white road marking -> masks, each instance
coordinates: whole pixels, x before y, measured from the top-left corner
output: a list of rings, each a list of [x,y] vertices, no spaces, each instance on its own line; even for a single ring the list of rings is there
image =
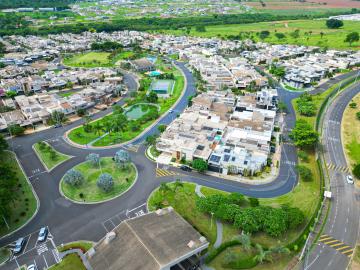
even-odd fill
[[[43,258],[44,260],[46,265],[46,269],[48,269],[48,267],[49,269],[48,264],[44,255],[43,254]]]
[[[305,268],[303,269],[305,270],[309,269],[311,266],[312,265],[313,265],[315,261],[319,258],[319,255],[317,255],[313,261]]]

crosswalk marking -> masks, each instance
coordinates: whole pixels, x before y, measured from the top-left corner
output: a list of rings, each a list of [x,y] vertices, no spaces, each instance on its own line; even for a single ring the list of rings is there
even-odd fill
[[[342,166],[331,163],[328,163],[327,166],[328,169],[337,171],[349,173],[350,171],[350,169],[346,166]]]
[[[319,239],[319,241],[328,246],[332,248],[346,256],[350,257],[351,256],[353,252],[353,248],[338,240],[332,237],[325,234],[323,234]]]
[[[174,176],[179,176],[183,175],[183,174],[173,171],[162,169],[157,168],[156,171],[156,177]]]
[[[138,152],[139,148],[140,148],[140,144],[134,145],[130,144],[123,147],[130,151],[137,152]]]

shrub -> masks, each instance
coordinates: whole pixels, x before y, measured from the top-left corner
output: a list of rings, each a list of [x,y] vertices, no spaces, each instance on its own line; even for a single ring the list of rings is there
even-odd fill
[[[313,178],[312,171],[307,167],[302,165],[298,165],[297,164],[296,169],[300,176],[302,180],[308,182],[313,180]]]
[[[208,165],[206,161],[202,159],[195,159],[192,163],[192,167],[199,172],[203,172],[207,170],[208,169]]]
[[[353,171],[353,175],[359,179],[360,179],[360,164],[356,164],[358,165],[354,165],[356,166],[354,167],[352,173]]]
[[[252,197],[248,198],[251,208],[252,207],[256,207],[260,205],[258,204],[260,204],[258,199],[257,198],[253,198]]]
[[[114,185],[113,179],[111,175],[107,173],[104,173],[100,175],[97,182],[97,186],[105,192],[107,193],[111,191]]]
[[[305,93],[303,94],[302,94],[296,102],[297,102],[298,107],[298,111],[301,115],[308,116],[314,116],[316,113],[316,107],[312,99],[312,97],[310,94],[306,93]]]
[[[80,186],[84,181],[84,177],[81,172],[78,171],[74,169],[69,169],[64,176],[64,182],[69,185],[74,186]]]
[[[350,108],[356,108],[357,107],[357,103],[353,102],[352,101],[349,105]]]
[[[128,151],[124,150],[120,149],[122,150],[117,151],[114,157],[114,161],[122,168],[124,168],[130,163],[131,159],[130,155]]]
[[[298,157],[302,160],[300,161],[307,162],[309,161],[309,157],[307,153],[304,151],[300,150],[299,152],[298,150]]]
[[[38,143],[40,151],[41,150],[45,150],[46,146],[46,143],[42,141],[38,142]]]
[[[360,120],[360,111],[356,113],[356,117],[359,121]]]
[[[99,154],[93,153],[89,153],[91,154],[87,155],[86,160],[87,162],[92,163],[90,164],[94,167],[98,166],[100,162],[100,158]]]

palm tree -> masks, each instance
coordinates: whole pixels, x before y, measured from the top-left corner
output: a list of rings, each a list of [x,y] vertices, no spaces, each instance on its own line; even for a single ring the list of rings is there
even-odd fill
[[[113,123],[110,121],[105,121],[103,125],[103,126],[105,130],[105,132],[108,132],[109,134],[109,136],[113,128]]]
[[[177,179],[174,184],[174,189],[173,189],[175,193],[179,188],[181,188],[185,185],[179,180],[181,179]]]
[[[272,250],[267,250],[265,251],[261,245],[257,244],[256,243],[256,247],[258,251],[258,253],[255,257],[255,260],[259,262],[260,263],[262,263],[266,261],[272,262],[271,251]]]
[[[96,135],[97,133],[99,136],[102,129],[102,126],[100,122],[98,120],[96,123],[95,121],[93,128],[95,132]]]
[[[159,189],[160,192],[164,195],[166,195],[164,194],[171,190],[167,183],[161,183]]]
[[[240,234],[242,235],[236,236],[237,241],[238,240],[239,240],[243,248],[248,251],[251,249],[251,244],[250,235],[245,233]]]

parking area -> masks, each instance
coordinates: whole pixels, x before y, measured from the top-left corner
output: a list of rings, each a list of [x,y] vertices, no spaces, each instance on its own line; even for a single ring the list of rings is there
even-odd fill
[[[122,211],[118,213],[112,217],[101,223],[106,231],[106,232],[110,232],[112,230],[117,226],[123,221],[127,219],[135,218],[136,217],[141,216],[147,213],[146,203],[144,203],[132,209],[124,211]]]
[[[8,263],[5,264],[2,269],[7,269],[11,270],[18,269],[22,266],[28,267],[30,265],[34,265],[36,270],[40,270],[47,269],[60,261],[59,255],[55,245],[53,236],[49,230],[48,235],[45,241],[38,241],[39,230],[32,233],[24,237],[25,241],[21,252],[12,255]],[[15,243],[9,244],[9,248],[14,248]]]

